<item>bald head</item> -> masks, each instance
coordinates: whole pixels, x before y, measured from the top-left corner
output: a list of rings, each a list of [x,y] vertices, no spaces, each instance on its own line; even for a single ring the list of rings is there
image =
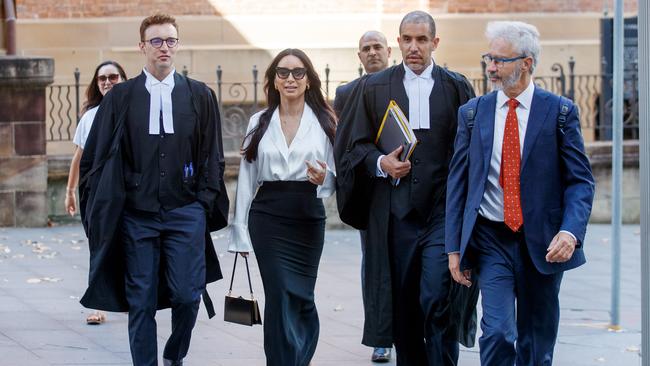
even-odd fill
[[[388,58],[390,57],[391,49],[387,45],[386,37],[380,32],[372,30],[364,33],[359,41],[359,49],[358,56],[367,74],[368,73],[374,73],[385,69],[388,65]]]
[[[363,49],[362,48],[363,43],[371,41],[375,41],[381,43],[386,47],[387,47],[387,40],[383,33],[373,30],[369,30],[363,34],[359,40],[359,50]]]

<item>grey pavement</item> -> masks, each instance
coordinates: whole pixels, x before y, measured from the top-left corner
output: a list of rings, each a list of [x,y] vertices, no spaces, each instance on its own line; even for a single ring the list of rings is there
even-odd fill
[[[97,326],[87,326],[84,319],[88,313],[78,302],[85,288],[88,266],[88,251],[82,228],[76,224],[43,229],[0,229],[0,366],[87,365],[131,365],[127,333],[127,315],[120,313],[109,313],[107,323]],[[610,227],[606,225],[590,225],[585,243],[589,264],[565,274],[561,292],[562,314],[554,364],[571,366],[594,365],[640,365],[639,347],[641,338],[640,251],[639,226],[625,226],[622,236],[621,311],[622,332],[608,332],[611,277]],[[360,344],[363,320],[360,292],[360,255],[358,233],[350,230],[327,231],[316,291],[316,300],[321,322],[320,339],[312,366],[341,365],[345,366],[370,365],[370,349]],[[209,286],[218,315],[210,321],[202,307],[186,365],[221,365],[225,366],[264,365],[262,326],[248,327],[223,322],[223,297],[227,291],[227,282],[223,280]],[[226,231],[213,234],[224,272],[229,279],[233,256],[226,252]],[[168,310],[157,313],[159,354],[170,331],[170,314]],[[461,350],[460,366],[478,366],[478,347]],[[262,307],[264,302],[260,275],[252,259],[252,281]],[[235,282],[236,293],[247,293],[245,276],[241,267]]]

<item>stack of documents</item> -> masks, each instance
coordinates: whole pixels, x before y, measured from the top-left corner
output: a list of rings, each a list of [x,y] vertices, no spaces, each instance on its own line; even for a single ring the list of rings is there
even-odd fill
[[[375,143],[381,152],[385,154],[389,154],[400,146],[404,146],[399,158],[400,161],[405,161],[410,158],[418,142],[412,129],[409,122],[403,112],[393,99],[389,103],[376,137]],[[400,180],[393,180],[394,185],[398,184]]]

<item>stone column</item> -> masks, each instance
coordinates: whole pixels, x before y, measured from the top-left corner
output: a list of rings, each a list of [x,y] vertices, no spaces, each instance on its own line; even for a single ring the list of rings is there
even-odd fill
[[[54,59],[48,58],[0,57],[0,226],[19,227],[45,226],[48,220],[47,213],[47,165],[45,123],[46,111],[46,87],[53,82],[54,68]]]

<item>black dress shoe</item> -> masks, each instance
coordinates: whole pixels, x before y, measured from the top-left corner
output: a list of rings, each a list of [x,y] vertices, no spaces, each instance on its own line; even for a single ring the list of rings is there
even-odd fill
[[[390,361],[391,357],[391,348],[374,348],[374,350],[371,357],[371,361],[377,363],[386,363]]]
[[[163,366],[183,366],[183,360],[174,361],[166,359],[163,358]]]

